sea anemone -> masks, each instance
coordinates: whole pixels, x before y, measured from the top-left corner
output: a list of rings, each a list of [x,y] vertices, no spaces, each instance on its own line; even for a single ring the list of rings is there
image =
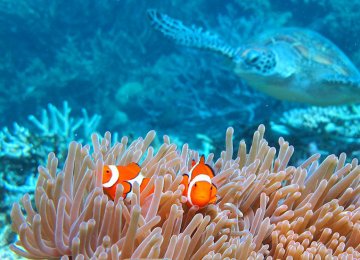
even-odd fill
[[[198,152],[190,150],[186,143],[179,151],[168,136],[164,136],[162,146],[155,150],[151,145],[156,133],[151,130],[144,139],[140,138],[129,144],[126,136],[112,146],[109,132],[102,138],[92,134],[92,147],[75,142],[70,143],[66,161],[62,170],[58,172],[58,160],[53,152],[49,154],[46,167],[39,166],[39,176],[35,193],[35,209],[28,194],[21,201],[26,214],[24,214],[19,203],[14,203],[11,214],[14,230],[19,236],[19,241],[9,247],[16,253],[27,258],[99,259],[154,258],[189,259],[260,259],[265,258],[324,259],[330,256],[360,258],[360,167],[357,160],[346,163],[346,154],[328,156],[323,162],[319,162],[320,155],[315,154],[297,167],[287,165],[295,149],[281,137],[279,140],[279,150],[269,146],[264,137],[265,127],[261,124],[254,134],[249,150],[243,140],[239,144],[238,152],[234,152],[233,137],[233,128],[228,128],[226,134],[226,148],[215,162],[213,153],[207,156],[207,163],[213,167],[216,174],[213,180],[219,190],[217,203],[200,209],[194,206],[189,208],[183,195],[182,174],[188,172],[191,167],[191,160],[200,158]],[[115,200],[110,200],[102,191],[102,169],[104,164],[124,165],[132,162],[139,162],[144,175],[152,179],[142,193],[137,182],[133,187],[133,193],[130,198],[122,199],[122,186],[118,185]]]

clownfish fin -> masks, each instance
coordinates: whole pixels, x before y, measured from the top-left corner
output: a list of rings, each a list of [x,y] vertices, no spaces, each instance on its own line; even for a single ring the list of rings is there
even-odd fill
[[[143,178],[141,183],[140,186],[140,192],[141,192],[145,189],[148,184],[150,180],[150,178]]]
[[[205,164],[205,165],[209,171],[208,175],[212,178],[215,177],[215,173],[213,168],[208,164]]]
[[[199,163],[201,164],[205,164],[205,156],[203,155],[201,155]]]
[[[204,174],[212,178],[215,176],[215,172],[214,171],[210,165],[204,163],[204,160],[200,160],[199,164],[198,164],[194,167],[191,170],[191,179],[192,179],[201,174]]]
[[[130,183],[126,181],[122,181],[122,182],[119,183],[122,184],[123,188],[124,188],[123,193],[123,198],[126,198],[129,192],[130,193],[132,189],[132,187],[131,183]]]
[[[112,198],[110,199],[114,201],[115,200],[116,190],[116,186],[118,185],[114,185],[108,188],[105,188],[103,189],[104,193],[108,195],[108,197]]]
[[[189,175],[187,174],[183,174],[183,176],[182,180],[180,184],[183,184],[185,188],[184,187],[183,195],[186,196],[187,196],[187,194],[189,183]]]
[[[216,196],[212,198],[209,202],[209,204],[215,204],[217,200],[217,197]]]
[[[143,179],[140,186],[140,192],[141,192],[146,188],[149,183],[151,178],[143,178]],[[154,191],[154,185],[149,192],[149,194],[152,194]]]
[[[196,164],[196,163],[195,159],[192,159],[191,167],[192,166],[193,168]]]
[[[141,170],[141,168],[137,163],[133,162],[131,162],[131,163],[125,166],[118,166],[120,174],[120,180],[126,181],[129,180],[136,178],[139,174]]]
[[[127,165],[127,169],[134,177],[130,179],[136,178],[139,173],[140,173],[141,169],[141,168],[137,163],[133,162],[131,162],[131,163]]]
[[[211,201],[210,199],[209,203],[212,204],[216,203],[217,199],[217,188],[215,184],[212,184],[211,188],[211,192],[210,197],[211,195]]]
[[[185,184],[183,185],[187,186],[189,182],[189,175],[187,174],[183,174],[183,178],[181,182],[181,184]]]

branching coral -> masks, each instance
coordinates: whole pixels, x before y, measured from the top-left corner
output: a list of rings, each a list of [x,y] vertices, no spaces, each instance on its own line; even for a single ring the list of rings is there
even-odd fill
[[[360,127],[358,126],[360,122],[360,106],[356,105],[351,106],[323,107],[314,106],[301,109],[294,109],[284,112],[278,122],[283,124],[288,133],[291,133],[291,130],[296,131],[301,129],[305,132],[315,133],[323,135],[332,136],[343,141],[356,142],[360,135]],[[274,122],[273,125],[276,130],[277,124],[278,123]]]
[[[292,109],[283,113],[280,117],[271,122],[271,129],[278,134],[288,135],[297,146],[306,148],[309,143],[318,144],[312,149],[317,149],[322,150],[324,154],[329,154],[331,152],[339,154],[345,150],[350,156],[357,157],[359,156],[360,119],[360,106],[356,105],[351,106],[323,107],[318,107],[314,106],[306,108],[296,109]]]
[[[89,132],[94,132],[98,125],[101,117],[98,115],[89,116],[85,110],[82,111],[82,117],[74,117],[70,115],[71,110],[67,102],[64,102],[62,110],[57,108],[51,104],[48,105],[48,110],[43,109],[40,119],[32,115],[29,118],[30,123],[27,127],[14,123],[14,127],[11,132],[6,126],[0,132],[0,187],[1,191],[0,198],[2,202],[0,207],[1,211],[9,210],[14,200],[18,198],[19,194],[26,192],[33,194],[33,188],[36,182],[36,178],[35,174],[38,164],[44,160],[49,152],[54,151],[61,160],[66,155],[67,145],[71,140],[76,139],[83,142],[90,136]],[[0,236],[1,239],[6,239]]]
[[[40,119],[31,114],[28,120],[32,123],[27,127],[21,126],[17,123],[14,123],[14,128],[11,132],[8,127],[4,127],[0,133],[0,158],[6,158],[36,160],[42,158],[48,153],[55,150],[57,153],[61,153],[62,150],[66,150],[66,144],[75,138],[83,142],[90,134],[96,130],[101,118],[102,117],[96,114],[90,117],[85,109],[82,110],[83,117],[79,118],[70,116],[71,109],[66,101],[65,101],[61,110],[51,104],[48,105],[48,109],[43,109]]]
[[[61,140],[59,141],[63,142],[69,140],[73,140],[76,136],[79,141],[84,141],[78,138],[87,138],[94,131],[95,131],[100,121],[101,117],[100,115],[96,114],[90,117],[90,119],[86,109],[82,109],[83,118],[75,118],[70,116],[71,109],[67,101],[64,101],[62,110],[61,110],[51,104],[48,105],[48,109],[42,109],[41,119],[36,118],[33,114],[29,116],[29,120],[37,127],[40,132],[39,134],[43,136],[58,136]],[[78,132],[81,130],[83,132]]]
[[[199,155],[185,144],[179,152],[168,136],[164,136],[164,142],[156,153],[151,145],[155,135],[154,131],[149,132],[144,139],[140,138],[129,144],[126,137],[112,145],[109,131],[100,141],[96,133],[92,137],[92,147],[74,142],[70,144],[64,169],[57,173],[58,160],[53,153],[49,153],[47,165],[39,167],[39,177],[36,189],[35,208],[31,205],[29,196],[25,195],[22,200],[26,218],[19,203],[15,203],[11,214],[14,229],[19,235],[19,241],[10,247],[14,252],[29,258],[40,258],[61,257],[65,259],[82,259],[94,257],[101,259],[150,258],[192,259],[219,259],[230,258],[243,259],[300,257],[307,259],[332,256],[360,258],[360,167],[357,160],[347,163],[345,153],[338,158],[334,155],[328,156],[321,164],[317,153],[297,167],[287,165],[295,149],[281,138],[279,140],[279,152],[263,138],[265,129],[262,124],[254,134],[251,146],[248,151],[244,141],[240,142],[238,151],[234,157],[233,128],[228,128],[226,135],[226,148],[215,162],[213,153],[208,156],[207,162],[214,167],[216,174],[214,181],[218,188],[219,201],[202,209],[186,207],[183,203],[185,199],[182,195],[181,174],[189,171],[192,157],[198,159]],[[151,178],[150,185],[140,194],[139,185],[135,184],[131,198],[122,199],[122,186],[119,185],[115,200],[111,202],[101,189],[103,164],[126,164],[133,161],[140,163],[144,175]],[[154,194],[149,193],[153,184]]]
[[[31,135],[29,129],[22,126],[14,122],[13,132],[12,134],[8,127],[4,127],[0,133],[0,157],[7,156],[11,158],[27,157],[30,156],[32,147],[29,141]]]

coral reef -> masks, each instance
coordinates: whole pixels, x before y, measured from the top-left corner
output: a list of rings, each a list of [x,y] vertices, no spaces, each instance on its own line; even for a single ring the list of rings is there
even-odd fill
[[[67,143],[75,139],[81,142],[87,142],[91,132],[96,131],[101,117],[98,115],[89,116],[85,109],[82,110],[82,117],[74,117],[70,115],[71,109],[67,102],[63,102],[63,108],[59,109],[50,103],[47,109],[43,109],[40,117],[29,116],[29,121],[22,126],[17,123],[13,124],[12,130],[5,126],[0,132],[0,199],[2,202],[0,208],[0,212],[8,212],[13,202],[18,200],[23,192],[28,192],[32,198],[38,177],[35,173],[39,163],[43,163],[46,156],[49,152],[55,152],[60,160],[64,160],[67,152]],[[0,235],[0,241],[5,244],[9,243],[13,240],[14,236],[9,230],[10,219],[8,214],[4,214],[1,220],[2,232]],[[0,244],[0,248],[5,245]]]
[[[64,159],[66,155],[67,146],[66,144],[75,139],[81,142],[87,142],[86,138],[90,137],[90,133],[96,131],[101,117],[96,114],[90,117],[85,109],[82,110],[82,118],[77,118],[70,116],[71,109],[65,100],[62,110],[57,108],[51,104],[48,105],[48,109],[43,109],[40,119],[30,114],[29,119],[28,127],[22,126],[14,122],[13,132],[8,127],[4,127],[0,132],[0,173],[1,181],[0,187],[2,190],[0,197],[3,202],[1,208],[10,206],[14,198],[9,194],[17,194],[21,191],[32,191],[35,184],[35,174],[39,162],[41,163],[49,152],[55,152],[60,160]]]
[[[38,176],[35,169],[39,163],[44,164],[45,154],[53,150],[59,162],[58,168],[62,169],[65,161],[67,145],[70,140],[79,140],[84,146],[73,142],[70,150],[77,155],[73,171],[67,163],[62,174],[53,169],[41,168],[40,180],[49,182],[37,184],[40,189],[35,209],[24,219],[17,219],[20,242],[32,246],[24,254],[40,254],[43,258],[65,255],[106,256],[114,243],[120,249],[135,240],[133,254],[165,256],[165,246],[171,243],[185,250],[188,243],[194,254],[201,251],[199,240],[214,251],[214,257],[230,255],[240,256],[237,252],[281,257],[303,248],[312,254],[317,246],[321,256],[328,249],[334,254],[355,248],[352,240],[358,233],[358,205],[353,209],[347,195],[358,192],[357,182],[347,183],[353,176],[347,162],[351,156],[359,157],[357,139],[351,142],[346,130],[357,128],[348,120],[331,118],[336,124],[322,123],[303,134],[304,126],[291,126],[291,122],[278,122],[284,111],[294,111],[295,105],[274,100],[251,90],[234,75],[222,59],[208,53],[176,48],[151,30],[145,14],[147,8],[156,8],[191,24],[198,24],[205,28],[212,28],[235,46],[265,29],[283,26],[299,26],[315,29],[331,39],[356,62],[360,61],[356,40],[359,30],[357,1],[333,1],[293,0],[285,5],[283,0],[230,1],[222,2],[211,0],[183,1],[135,1],[131,0],[77,1],[72,2],[27,0],[21,1],[3,0],[0,4],[0,47],[3,51],[0,57],[0,124],[6,126],[27,114],[35,114],[39,104],[68,100],[75,111],[86,107],[89,114],[101,113],[104,124],[98,125],[103,130],[111,130],[115,141],[117,130],[128,137],[143,135],[146,128],[171,133],[172,144],[167,138],[158,154],[139,139],[125,150],[126,138],[119,144],[111,147],[108,134],[101,145],[96,143],[96,153],[85,143],[99,121],[85,113],[72,121],[68,107],[63,110],[49,107],[44,117],[30,117],[29,124],[20,122],[0,131],[1,212],[5,212],[20,193],[29,192],[31,200]],[[185,146],[182,153],[175,151],[174,138],[177,144],[187,139],[191,147],[206,153],[223,150],[220,126],[233,125],[239,130],[238,136],[248,139],[256,125],[269,122],[271,116],[276,125],[286,125],[286,138],[296,145],[297,151],[289,160],[297,161],[316,152],[322,154],[346,152],[348,156],[330,157],[319,166],[318,157],[310,157],[311,166],[304,164],[296,168],[286,165],[291,150],[282,139],[277,157],[263,138],[261,129],[247,154],[242,142],[239,157],[230,157],[231,146],[228,141],[225,154],[216,161],[209,159],[209,163],[217,165],[217,176],[226,176],[218,182],[223,186],[220,203],[205,210],[182,209],[181,187],[175,174],[188,170],[190,157],[198,154]],[[96,181],[79,178],[80,166],[88,167],[90,174],[99,173],[94,167],[98,164],[115,160],[122,162],[139,159],[140,152],[143,156],[140,162],[159,188],[163,184],[159,197],[138,197],[123,201],[107,202]],[[103,215],[84,207],[94,205],[95,199],[104,214],[107,210],[123,216],[119,236],[108,231]],[[88,182],[82,193],[76,193],[77,189],[49,191],[56,183],[65,187],[80,183],[82,179]],[[14,236],[7,228],[2,230],[0,247],[13,241]],[[309,178],[315,172],[320,175],[318,188],[310,185],[314,180],[304,181],[305,175]],[[65,196],[63,223],[50,221],[57,219],[57,209],[63,206]],[[271,145],[280,128],[274,128],[267,140]],[[9,215],[0,215],[0,226],[9,224]],[[261,234],[260,226],[267,224],[272,232]],[[45,251],[39,247],[39,233],[47,246]],[[155,213],[148,206],[152,201],[159,204]],[[52,232],[58,232],[64,224],[62,236],[55,239]],[[334,191],[342,185],[346,187],[333,199]],[[54,167],[56,159],[52,153],[48,167]],[[334,176],[328,176],[336,160],[337,164]],[[84,199],[80,204],[74,204],[76,194]],[[43,216],[44,208],[56,211],[47,212],[53,219]],[[80,208],[72,216],[70,204]],[[131,223],[130,215],[138,216],[138,223]],[[91,233],[95,238],[90,241],[83,237]],[[80,221],[70,227],[70,220],[75,218]],[[149,245],[141,253],[140,243]],[[160,139],[154,139],[152,146],[157,146]],[[128,92],[130,86],[136,86],[136,91]],[[251,252],[242,250],[244,242]],[[339,221],[336,227],[329,217]],[[352,233],[347,233],[349,225],[353,227]],[[182,253],[169,251],[167,255]],[[331,215],[323,214],[327,208]],[[42,223],[39,232],[39,215]],[[172,222],[164,219],[171,216]],[[0,253],[0,258],[9,258]],[[210,257],[213,253],[204,251]],[[78,176],[75,180],[68,176]]]
[[[190,170],[191,158],[199,159],[199,154],[186,144],[179,151],[166,135],[161,146],[156,153],[151,145],[156,133],[151,130],[144,139],[140,138],[129,144],[126,136],[113,144],[109,131],[101,139],[97,134],[92,135],[92,146],[71,142],[63,170],[57,171],[59,161],[53,152],[49,154],[46,166],[40,166],[35,196],[35,209],[31,204],[29,195],[23,196],[22,203],[26,216],[17,202],[13,206],[11,214],[14,229],[19,235],[19,241],[11,246],[12,251],[29,258],[42,258],[83,259],[95,256],[99,259],[154,258],[189,259],[223,259],[227,257],[239,259],[254,259],[267,257],[283,259],[287,257],[324,258],[330,256],[360,258],[360,168],[357,159],[348,164],[344,153],[338,157],[331,155],[319,163],[320,154],[314,154],[298,167],[287,166],[294,150],[283,138],[279,139],[279,150],[269,146],[264,137],[265,127],[260,125],[249,148],[241,141],[237,152],[234,151],[233,128],[227,128],[225,144],[226,148],[215,161],[212,153],[206,161],[215,169],[216,175],[213,181],[217,185],[219,198],[216,204],[202,209],[195,207],[187,208],[182,193],[184,187],[180,185],[182,174]],[[140,164],[144,175],[151,178],[149,184],[141,194],[138,185],[134,184],[134,192],[130,198],[122,199],[122,186],[118,185],[118,190],[114,201],[109,200],[102,190],[102,170],[104,164],[126,164],[133,161]],[[154,185],[154,194],[149,193]]]
[[[55,102],[59,96],[76,105],[80,96],[82,100],[78,107],[88,107],[88,111],[92,113],[101,109],[103,117],[114,131],[120,127],[125,131],[134,132],[141,121],[142,129],[160,128],[173,133],[177,122],[182,121],[190,124],[183,127],[191,133],[197,128],[193,122],[215,116],[221,126],[230,124],[234,121],[240,122],[247,117],[246,113],[250,110],[255,121],[251,125],[258,125],[267,115],[259,112],[259,106],[265,102],[269,105],[275,102],[260,96],[252,97],[248,93],[253,94],[235,76],[231,76],[222,59],[204,53],[196,54],[171,47],[171,43],[164,41],[152,31],[146,18],[146,8],[159,6],[163,9],[174,11],[174,6],[181,5],[180,18],[191,23],[199,23],[214,29],[236,44],[260,31],[265,27],[280,26],[287,22],[288,15],[273,14],[273,6],[267,1],[245,2],[233,1],[216,11],[204,0],[189,2],[173,1],[166,3],[159,1],[138,3],[130,0],[122,1],[103,1],[99,3],[92,3],[85,0],[65,5],[60,0],[50,0],[46,7],[36,0],[25,0],[18,4],[5,0],[0,5],[0,34],[5,39],[0,44],[1,48],[8,51],[0,57],[0,74],[5,75],[0,82],[0,107],[6,117],[0,119],[9,122],[15,121],[17,116],[29,113],[35,113],[28,104],[50,102]],[[141,92],[128,99],[122,94],[130,83],[140,84],[143,88]],[[175,118],[170,109],[177,102],[181,112]],[[235,106],[224,107],[221,102],[229,102]],[[205,133],[209,135],[215,134],[216,130]],[[165,120],[156,120],[161,115]],[[18,108],[11,113],[13,106]],[[145,134],[139,131],[135,135]],[[250,107],[254,108],[242,111]]]
[[[285,135],[289,137],[296,147],[305,148],[304,152],[308,154],[316,152],[326,155],[331,151],[337,154],[345,151],[350,157],[357,158],[360,156],[359,144],[360,130],[360,105],[351,105],[353,106],[321,107],[312,107],[292,109],[283,113],[280,117],[274,119],[270,122],[271,130],[277,134]]]
[[[106,130],[117,131],[120,127],[125,134],[143,135],[140,129],[160,129],[191,140],[200,148],[202,140],[192,140],[193,132],[217,138],[219,131],[217,125],[237,125],[243,130],[267,121],[271,114],[275,116],[294,106],[276,101],[249,89],[230,70],[222,59],[206,52],[201,53],[174,47],[170,41],[164,40],[150,29],[145,10],[151,7],[173,14],[178,11],[176,17],[190,24],[197,24],[223,35],[228,42],[236,46],[266,29],[284,26],[301,26],[317,29],[333,40],[343,49],[356,47],[356,44],[343,44],[342,40],[351,40],[355,37],[338,38],[339,34],[352,35],[348,30],[356,30],[357,25],[349,26],[349,19],[356,19],[356,8],[352,9],[353,18],[347,17],[346,5],[335,6],[334,1],[317,4],[313,1],[295,1],[285,10],[282,1],[229,1],[221,5],[215,1],[198,0],[187,3],[176,0],[167,2],[157,1],[139,3],[135,1],[105,1],[94,3],[84,0],[66,5],[58,0],[50,0],[45,7],[37,0],[23,0],[20,5],[8,0],[3,0],[0,5],[0,35],[4,39],[0,43],[0,47],[6,51],[0,58],[0,109],[4,115],[0,120],[5,126],[28,113],[35,113],[33,104],[42,104],[50,102],[58,102],[57,98],[69,100],[75,110],[86,106],[89,113],[100,111],[106,124]],[[324,15],[339,17],[331,22],[327,18],[325,27],[318,23],[304,22],[300,6],[321,7]],[[131,84],[137,84],[137,92],[131,92],[131,99],[125,92]],[[310,18],[318,19],[314,12],[308,12]],[[177,113],[172,112],[175,104],[177,108]],[[182,122],[183,128],[179,129],[178,122]],[[240,135],[247,135],[245,130]]]
[[[0,174],[13,172],[17,173],[21,172],[25,173],[32,172],[36,169],[38,164],[43,160],[45,155],[52,151],[56,153],[59,158],[62,159],[67,148],[66,144],[75,139],[81,142],[85,142],[84,138],[88,138],[92,132],[96,131],[102,117],[96,114],[90,117],[85,109],[82,109],[82,118],[75,118],[70,115],[71,109],[65,100],[62,110],[57,108],[51,104],[48,105],[48,109],[43,109],[40,118],[31,115],[28,117],[29,121],[26,126],[22,126],[15,122],[11,131],[8,127],[4,127],[0,132]],[[3,179],[2,185],[6,185],[5,179]],[[24,179],[24,175],[19,178]],[[12,176],[11,179],[17,179]]]

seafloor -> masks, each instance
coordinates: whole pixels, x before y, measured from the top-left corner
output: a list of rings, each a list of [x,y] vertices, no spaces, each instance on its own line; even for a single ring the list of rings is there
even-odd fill
[[[3,0],[0,4],[0,109],[1,113],[0,146],[0,259],[17,259],[8,247],[19,239],[14,231],[20,232],[20,226],[11,228],[11,207],[27,192],[35,209],[35,188],[39,179],[38,165],[46,166],[49,152],[54,152],[59,161],[58,170],[63,169],[70,141],[80,142],[83,146],[92,144],[91,133],[112,132],[113,141],[123,142],[126,135],[129,144],[153,129],[158,133],[152,144],[156,152],[164,144],[163,135],[168,133],[173,151],[180,153],[184,143],[188,143],[192,156],[215,154],[211,164],[217,165],[217,174],[225,174],[219,184],[232,181],[232,188],[219,191],[222,196],[234,196],[235,201],[228,198],[219,201],[218,219],[213,208],[201,211],[202,220],[193,225],[215,226],[222,232],[213,235],[214,241],[223,241],[226,246],[240,248],[244,241],[251,244],[249,254],[275,255],[274,241],[293,240],[305,248],[304,240],[314,239],[321,250],[340,253],[358,249],[359,239],[359,177],[352,179],[358,168],[357,161],[360,155],[360,104],[320,107],[275,99],[252,88],[233,73],[231,65],[222,57],[210,52],[188,48],[176,44],[151,28],[146,12],[151,7],[183,21],[188,25],[194,24],[221,35],[228,44],[239,47],[264,30],[288,26],[302,27],[317,31],[332,41],[359,67],[360,63],[360,22],[359,1],[267,0],[230,0],[162,1],[110,0],[98,1],[84,0],[69,2],[54,0],[47,1],[25,0],[21,1]],[[179,195],[174,173],[181,166],[186,170],[187,162],[178,160],[166,166],[172,169],[170,173],[161,172],[165,186],[161,199],[167,199],[170,191]],[[186,210],[180,214],[180,197],[174,204],[181,224],[176,243],[190,243],[194,236],[183,232],[196,212]],[[239,192],[246,193],[241,183],[254,177],[253,189],[265,176],[274,181],[263,184],[264,193],[254,194],[253,201],[237,198]],[[248,149],[253,142],[253,134],[261,123],[266,127],[266,140],[261,138],[263,147],[252,151]],[[224,141],[224,134],[228,126],[234,127],[234,150],[229,151],[229,143]],[[272,210],[271,203],[275,203],[279,189],[287,193],[276,202],[288,204],[279,211]],[[161,204],[158,227],[162,225],[168,209]],[[329,215],[322,215],[324,209],[332,211],[331,218],[339,219],[338,225],[327,222]],[[234,167],[239,179],[225,175],[226,167]],[[248,145],[246,152],[242,149],[237,158],[237,148],[242,138]],[[240,218],[234,240],[229,225]],[[300,193],[300,198],[312,203],[312,209],[305,203],[290,201]],[[267,225],[266,237],[259,239],[260,225]],[[294,146],[294,152],[284,161],[284,152]],[[309,221],[306,225],[298,224],[296,216]],[[319,219],[327,224],[313,231]],[[329,236],[328,230],[333,229],[334,237],[327,240],[322,235]],[[295,234],[281,233],[290,226]],[[284,162],[276,171],[276,158]],[[56,257],[70,253],[64,250],[56,253]],[[231,205],[235,205],[244,217],[240,217]],[[226,252],[219,246],[219,254],[224,257]],[[281,136],[291,145],[285,149],[283,140]],[[154,245],[161,240],[156,232]],[[238,256],[234,248],[228,256]],[[33,215],[28,215],[27,223],[31,223]],[[164,248],[160,248],[159,256],[164,256]],[[334,190],[342,187],[341,193],[335,194]],[[126,205],[131,215],[131,203]],[[125,230],[131,225],[124,221]],[[284,177],[279,169],[286,170]],[[88,185],[95,188],[96,182]],[[49,238],[48,245],[54,245]],[[308,174],[302,175],[303,168]],[[300,179],[292,180],[295,175]]]

